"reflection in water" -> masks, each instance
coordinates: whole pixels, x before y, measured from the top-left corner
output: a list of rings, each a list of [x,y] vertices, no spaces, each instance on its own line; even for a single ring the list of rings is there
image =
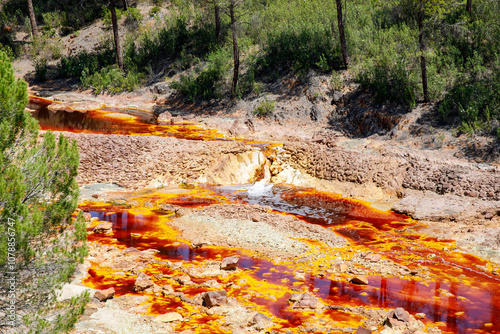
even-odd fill
[[[470,255],[443,251],[443,245],[449,245],[450,240],[439,241],[435,238],[404,233],[399,228],[415,224],[403,216],[375,210],[358,201],[344,199],[328,194],[290,187],[278,187],[261,183],[256,185],[208,188],[234,202],[256,203],[269,206],[276,211],[295,214],[305,220],[331,228],[351,240],[352,244],[381,254],[387,258],[410,267],[425,267],[434,278],[429,281],[393,276],[389,277],[369,276],[369,286],[359,286],[348,283],[345,277],[333,278],[307,273],[305,282],[299,281],[293,276],[294,264],[277,265],[266,259],[254,258],[235,250],[216,247],[191,248],[185,243],[179,242],[174,234],[161,222],[166,218],[145,209],[125,209],[118,207],[94,207],[90,204],[81,208],[102,220],[113,222],[113,235],[108,236],[89,234],[89,239],[105,244],[112,244],[122,247],[135,247],[141,250],[153,248],[160,250],[158,258],[176,261],[203,261],[209,259],[218,259],[236,254],[241,257],[239,264],[241,271],[232,281],[244,278],[248,283],[228,288],[229,295],[239,300],[245,300],[261,310],[276,317],[281,328],[295,328],[303,323],[311,315],[290,310],[288,300],[290,294],[298,285],[313,293],[329,305],[364,306],[379,308],[391,308],[402,307],[413,314],[426,313],[426,320],[442,324],[441,329],[453,333],[466,333],[480,331],[500,334],[500,280],[490,274],[476,269],[476,265],[486,265],[485,261]],[[128,277],[111,277],[107,274],[99,274],[93,271],[86,282],[95,287],[109,287],[119,283],[119,294],[131,293],[133,285]],[[349,326],[355,326],[363,320],[356,315],[330,310],[321,315]],[[150,314],[159,314],[172,310],[173,301],[155,297]],[[186,295],[193,296],[205,290],[183,287],[179,287]],[[207,325],[216,318],[204,318],[192,320]],[[262,291],[262,294],[249,294],[249,290]],[[268,294],[273,294],[276,298],[268,298]],[[219,282],[225,284],[224,279],[218,278]]]
[[[31,113],[38,120],[42,130],[65,131],[79,133],[106,134],[131,135],[146,135],[165,136],[195,140],[220,140],[221,136],[216,130],[208,129],[204,129],[189,123],[166,125],[150,124],[141,120],[136,117],[112,112],[104,110],[89,110],[68,112],[64,111],[60,111],[54,112],[45,107],[42,107]]]

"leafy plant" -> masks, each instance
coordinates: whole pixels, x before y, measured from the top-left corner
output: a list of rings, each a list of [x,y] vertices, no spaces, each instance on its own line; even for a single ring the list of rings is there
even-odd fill
[[[104,69],[91,75],[88,74],[88,70],[84,70],[82,74],[81,85],[84,88],[93,88],[94,93],[98,94],[103,92],[118,93],[125,91],[132,91],[139,85],[144,76],[140,73],[129,71],[126,75],[123,71],[116,67],[112,66]]]
[[[254,109],[253,113],[257,116],[261,117],[268,116],[274,111],[275,103],[275,101],[274,101],[266,99],[259,104],[259,106]]]

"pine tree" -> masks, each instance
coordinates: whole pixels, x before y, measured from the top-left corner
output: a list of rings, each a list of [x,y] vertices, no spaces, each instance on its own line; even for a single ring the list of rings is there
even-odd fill
[[[78,239],[85,241],[85,224],[78,220],[78,237],[64,230],[74,223],[71,216],[76,208],[79,190],[75,180],[79,161],[78,148],[75,141],[71,143],[62,135],[58,138],[51,132],[44,133],[43,140],[38,141],[39,128],[37,123],[25,109],[27,102],[27,84],[22,80],[15,80],[12,65],[6,54],[0,50],[0,282],[13,277],[16,281],[16,309],[28,312],[37,311],[49,305],[55,299],[54,290],[59,283],[67,279],[74,269],[76,261],[81,259],[82,251],[74,247]],[[0,312],[4,312],[8,306],[8,300],[1,298]],[[3,318],[0,322],[0,328],[12,325]],[[0,292],[9,294],[8,285],[1,285]],[[17,317],[15,321],[22,322],[23,318]]]

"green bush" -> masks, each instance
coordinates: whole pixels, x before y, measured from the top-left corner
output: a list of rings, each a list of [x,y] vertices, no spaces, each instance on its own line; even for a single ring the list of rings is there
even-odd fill
[[[253,113],[257,116],[261,117],[268,116],[274,111],[275,103],[275,101],[264,99],[259,105],[259,106],[254,109]]]
[[[109,66],[115,63],[116,59],[116,52],[112,49],[108,48],[96,53],[89,53],[85,51],[75,56],[61,57],[57,70],[59,76],[63,78],[81,78],[82,74],[85,70],[86,75],[91,75],[99,71],[101,68]]]
[[[81,85],[84,88],[91,88],[97,94],[105,92],[112,93],[119,93],[125,91],[131,91],[138,87],[145,75],[139,73],[130,71],[126,74],[115,66],[103,69],[91,75],[90,76],[85,69],[82,74]]]

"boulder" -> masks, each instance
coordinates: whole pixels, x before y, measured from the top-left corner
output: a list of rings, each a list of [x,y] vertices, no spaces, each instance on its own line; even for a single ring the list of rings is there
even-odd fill
[[[95,291],[94,296],[96,298],[100,301],[102,302],[114,296],[115,292],[114,288],[112,287],[104,290],[99,290]]]
[[[143,273],[141,273],[136,279],[134,286],[134,291],[137,292],[143,291],[148,288],[152,286],[153,286],[154,283],[153,282],[149,276]]]
[[[203,300],[205,305],[209,308],[216,306],[221,306],[227,304],[228,300],[227,292],[224,290],[220,290],[218,291],[209,291],[204,293],[203,296]]]
[[[95,233],[106,233],[112,230],[113,224],[109,222],[103,222],[99,224],[93,229],[94,234]]]
[[[366,276],[356,276],[352,278],[349,281],[354,284],[361,285],[368,285],[369,283],[369,282]]]
[[[252,317],[248,323],[248,326],[253,328],[258,331],[261,331],[273,326],[273,321],[267,316],[261,313],[257,313]]]
[[[220,268],[223,270],[232,270],[236,269],[239,261],[239,257],[237,256],[232,256],[230,257],[224,258],[221,263],[221,264]]]

